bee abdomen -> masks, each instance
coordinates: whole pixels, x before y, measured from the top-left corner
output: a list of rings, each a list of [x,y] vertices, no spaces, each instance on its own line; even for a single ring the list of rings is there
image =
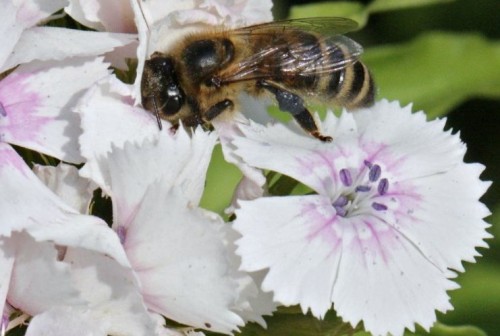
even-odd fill
[[[319,88],[323,91],[323,96],[332,101],[336,104],[350,109],[373,105],[376,91],[373,79],[367,67],[360,61],[355,61],[336,71],[331,72],[326,75]],[[335,58],[337,62],[348,57],[343,50],[341,46],[336,46],[334,51],[329,57]]]

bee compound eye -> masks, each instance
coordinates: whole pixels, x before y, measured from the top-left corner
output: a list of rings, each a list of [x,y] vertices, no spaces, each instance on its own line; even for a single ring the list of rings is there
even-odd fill
[[[167,115],[175,115],[181,108],[185,102],[184,93],[177,85],[173,84],[168,87],[165,97],[164,95],[164,104],[162,110],[163,113]]]

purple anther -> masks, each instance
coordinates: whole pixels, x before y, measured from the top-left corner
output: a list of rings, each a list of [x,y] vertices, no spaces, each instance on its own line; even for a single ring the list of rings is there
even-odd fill
[[[380,203],[374,202],[372,204],[372,208],[376,210],[377,211],[384,211],[388,209],[386,205]]]
[[[117,234],[119,238],[121,244],[123,245],[125,241],[126,237],[126,228],[123,226],[118,226],[117,230]]]
[[[344,207],[334,206],[335,209],[337,214],[338,215],[342,217],[345,217],[347,215],[347,211]]]
[[[375,164],[374,166],[373,164],[369,171],[369,179],[371,182],[375,182],[376,181],[380,178],[381,174],[381,168],[379,165]]]
[[[347,169],[341,169],[339,173],[339,176],[342,183],[346,186],[351,186],[352,184],[352,177],[349,170]]]
[[[370,161],[366,160],[364,160],[364,164],[367,168],[371,168],[373,165]]]
[[[345,196],[342,195],[340,196],[331,204],[335,207],[343,207],[347,205],[348,203],[348,198]]]
[[[387,193],[389,187],[389,183],[387,178],[382,178],[379,182],[377,187],[379,195],[383,195]]]
[[[356,192],[367,192],[371,190],[371,187],[369,186],[363,185],[359,185],[361,186],[357,186],[355,189]]]
[[[0,116],[6,117],[7,116],[7,112],[3,104],[0,101]]]

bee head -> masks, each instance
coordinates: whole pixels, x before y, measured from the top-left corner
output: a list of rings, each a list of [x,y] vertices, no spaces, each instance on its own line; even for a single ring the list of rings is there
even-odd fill
[[[145,108],[151,112],[155,113],[157,117],[163,117],[168,120],[172,120],[185,103],[185,95],[179,83],[175,68],[175,63],[173,58],[160,53],[154,53],[149,60],[145,61],[143,76],[141,82],[141,87],[142,103]]]

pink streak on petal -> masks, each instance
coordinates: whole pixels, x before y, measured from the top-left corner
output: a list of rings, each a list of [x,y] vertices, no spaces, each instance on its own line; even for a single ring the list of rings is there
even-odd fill
[[[31,77],[31,74],[12,74],[0,82],[0,101],[4,107],[5,117],[0,117],[0,139],[9,133],[9,138],[21,141],[29,140],[36,142],[38,134],[43,127],[48,123],[53,120],[53,118],[36,115],[38,108],[42,106],[43,98],[36,92],[31,91],[28,84]]]
[[[308,241],[311,241],[319,238],[326,241],[328,245],[332,246],[333,249],[340,246],[341,238],[336,232],[335,227],[339,225],[339,216],[336,215],[335,211],[329,202],[329,198],[322,198],[323,204],[305,203],[302,209],[302,215],[307,218],[307,222],[310,224],[309,233],[307,237]]]

